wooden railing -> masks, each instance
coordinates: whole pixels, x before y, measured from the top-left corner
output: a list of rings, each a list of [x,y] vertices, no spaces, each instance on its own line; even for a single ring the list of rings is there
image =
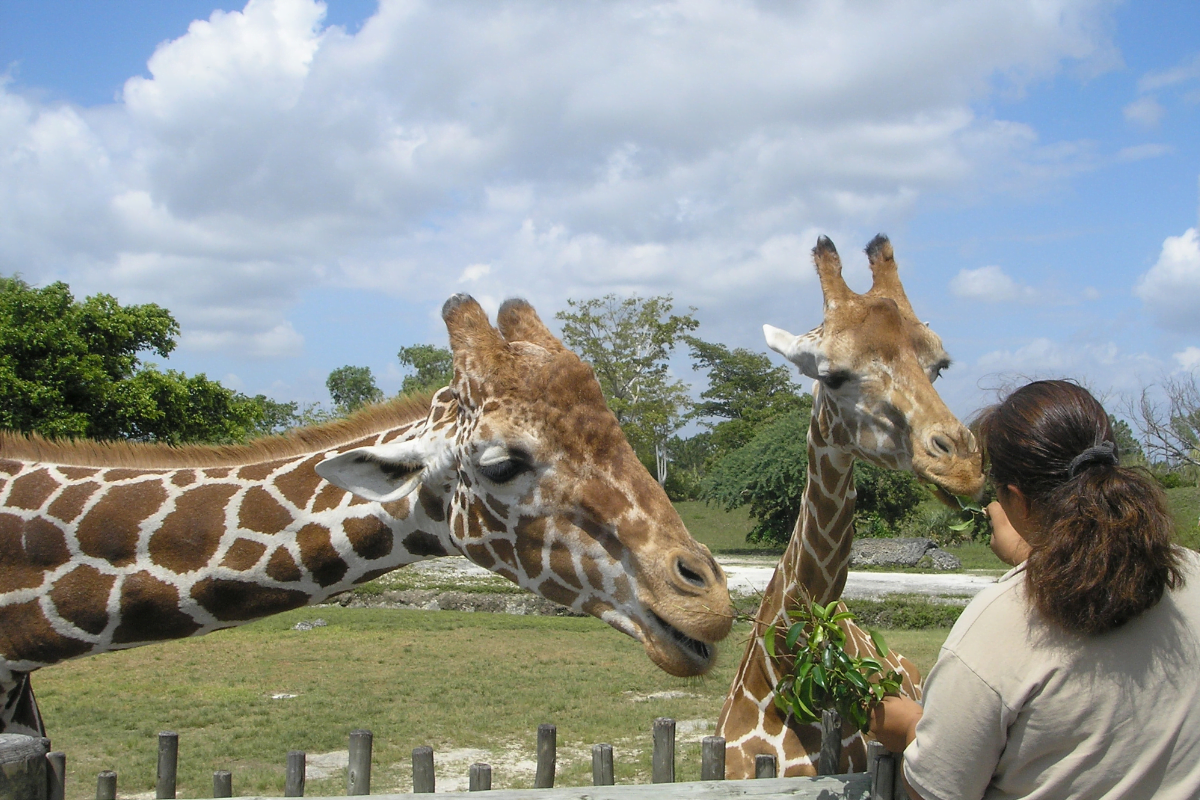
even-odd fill
[[[614,785],[612,745],[598,744],[592,747],[592,787],[554,787],[556,763],[556,728],[552,725],[539,725],[537,741],[537,764],[533,789],[491,790],[492,766],[480,763],[469,767],[469,791],[486,791],[488,800],[635,800],[652,797],[673,800],[722,800],[735,797],[752,799],[793,798],[797,800],[907,800],[899,773],[899,755],[887,752],[876,742],[868,745],[868,772],[834,775],[840,762],[840,720],[828,716],[823,725],[823,745],[818,764],[818,778],[778,778],[774,755],[759,755],[756,760],[756,780],[725,782],[725,739],[711,735],[701,742],[701,781],[675,782],[675,721],[664,717],[654,720],[651,785]],[[65,754],[49,752],[49,740],[0,734],[0,797],[16,800],[63,800],[65,796]],[[356,729],[348,737],[347,795],[370,795],[373,737],[370,731]],[[376,800],[414,800],[435,790],[434,749],[420,746],[412,751],[413,793],[373,795]],[[158,736],[157,798],[175,798],[178,757],[178,734],[166,731]],[[304,797],[306,753],[292,750],[286,758],[284,797]],[[117,774],[107,770],[97,775],[96,800],[117,800]],[[226,770],[213,775],[213,798],[233,797],[233,776]]]

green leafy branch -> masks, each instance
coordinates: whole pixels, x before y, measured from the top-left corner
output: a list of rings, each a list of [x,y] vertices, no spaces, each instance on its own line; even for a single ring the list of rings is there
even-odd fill
[[[973,528],[986,530],[990,519],[981,504],[968,495],[951,495],[939,487],[926,483],[926,488],[934,498],[953,508],[955,507],[949,502],[953,499],[962,520],[955,524],[947,526],[951,531],[962,532]]]
[[[849,611],[837,611],[838,600],[825,605],[809,604],[787,612],[792,623],[783,636],[783,652],[779,653],[779,628],[774,625],[768,627],[765,636],[765,646],[769,656],[794,655],[794,664],[776,685],[774,701],[781,710],[790,712],[800,723],[818,722],[824,710],[834,710],[864,733],[869,731],[871,708],[887,694],[898,692],[901,686],[900,674],[894,670],[886,671],[882,659],[886,659],[889,653],[886,643],[878,632],[869,631],[878,658],[849,655],[845,650],[846,633],[838,623],[854,618]]]

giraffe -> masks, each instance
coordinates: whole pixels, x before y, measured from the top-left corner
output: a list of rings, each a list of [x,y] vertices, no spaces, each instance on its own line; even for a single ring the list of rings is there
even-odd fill
[[[429,399],[392,401],[331,424],[241,446],[176,448],[132,443],[55,442],[6,434],[0,438],[0,679],[6,693],[0,731],[45,735],[28,679],[33,670],[68,659],[206,633],[323,600],[407,564],[457,553],[539,595],[592,615],[641,642],[652,663],[674,676],[703,675],[715,661],[715,644],[730,632],[732,612],[724,574],[705,546],[692,540],[661,488],[642,466],[607,407],[592,370],[550,333],[527,302],[511,299],[500,307],[495,328],[474,298],[457,294],[442,309],[454,358],[454,381]]]
[[[888,469],[907,470],[937,487],[938,495],[979,495],[983,485],[981,456],[973,436],[949,411],[931,384],[951,362],[938,336],[915,317],[899,279],[891,243],[881,233],[866,248],[873,276],[872,289],[861,295],[851,291],[842,278],[840,258],[830,239],[820,236],[813,254],[824,297],[824,323],[799,337],[765,324],[767,345],[793,362],[805,376],[815,379],[812,417],[807,440],[807,483],[794,532],[763,596],[746,650],[718,720],[718,734],[727,738],[726,777],[753,778],[756,754],[775,754],[780,776],[813,775],[820,746],[820,724],[802,725],[773,704],[773,689],[789,663],[768,657],[763,637],[768,626],[788,627],[786,612],[809,599],[824,605],[842,596],[849,563],[855,495],[852,468],[856,457]],[[866,769],[866,745],[856,728],[843,728],[842,772]],[[887,665],[901,674],[904,694],[920,699],[920,674],[908,660],[891,653]],[[873,647],[860,627],[846,624],[848,652],[874,655]]]

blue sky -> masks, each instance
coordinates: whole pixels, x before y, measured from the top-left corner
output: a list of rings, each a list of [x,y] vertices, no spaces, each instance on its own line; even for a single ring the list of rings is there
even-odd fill
[[[672,294],[680,307],[695,306],[702,338],[761,350],[764,321],[799,333],[819,323],[820,296],[807,252],[822,232],[839,246],[852,287],[867,288],[863,246],[879,230],[890,234],[913,305],[943,338],[957,363],[939,385],[954,411],[966,416],[1018,375],[1080,378],[1115,404],[1164,377],[1200,365],[1200,3],[1075,0],[776,4],[747,2],[611,3],[254,0],[250,3],[5,1],[0,18],[0,270],[38,284],[65,279],[80,296],[101,291],[170,308],[184,329],[171,366],[283,400],[325,400],[324,377],[341,364],[369,365],[388,392],[401,382],[396,349],[419,341],[445,343],[437,312],[448,295],[468,290],[493,310],[505,296],[526,296],[550,323],[568,300],[613,293]],[[680,357],[676,373],[701,387]]]

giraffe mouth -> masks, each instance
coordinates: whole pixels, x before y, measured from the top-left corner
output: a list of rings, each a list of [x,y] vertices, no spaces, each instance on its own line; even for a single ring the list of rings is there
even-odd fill
[[[662,638],[683,654],[694,669],[686,674],[702,674],[710,668],[715,658],[716,649],[714,645],[689,636],[652,611],[648,611],[650,617],[663,634]]]

